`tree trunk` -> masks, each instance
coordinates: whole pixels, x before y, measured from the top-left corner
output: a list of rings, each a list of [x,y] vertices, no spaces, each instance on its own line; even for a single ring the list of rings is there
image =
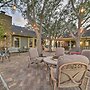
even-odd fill
[[[76,51],[80,52],[80,38],[78,38],[75,40],[76,44]]]
[[[36,32],[37,38],[37,43],[36,41],[37,45],[37,49],[40,57],[41,55],[42,57],[42,50],[41,37],[41,32],[40,34],[37,30]]]
[[[50,53],[52,51],[51,46],[52,48],[52,40],[50,38],[49,49]]]

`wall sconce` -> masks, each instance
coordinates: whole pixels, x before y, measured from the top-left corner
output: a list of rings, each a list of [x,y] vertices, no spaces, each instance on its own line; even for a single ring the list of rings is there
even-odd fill
[[[20,32],[23,33],[23,31]]]
[[[89,46],[89,42],[87,40],[85,43],[86,46]]]
[[[81,47],[83,43],[81,40],[80,43]]]
[[[15,10],[16,10],[16,6],[17,5],[13,4],[12,9]]]
[[[14,35],[15,33],[16,32],[11,33]]]
[[[18,41],[17,40],[14,36],[14,41]]]

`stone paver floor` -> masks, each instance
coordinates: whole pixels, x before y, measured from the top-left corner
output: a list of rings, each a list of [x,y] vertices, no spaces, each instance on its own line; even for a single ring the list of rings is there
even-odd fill
[[[2,74],[10,89],[11,90],[52,90],[50,83],[49,84],[48,71],[47,72],[46,68],[44,64],[37,65],[39,66],[35,65],[35,64],[30,66],[29,68],[27,67],[28,63],[28,53],[21,53],[20,56],[18,55],[11,56],[10,60],[11,58],[11,61],[10,62],[6,60],[2,63],[1,61],[0,64],[0,73]],[[70,89],[60,89],[63,90],[72,90]],[[48,55],[50,55],[50,53],[45,54]],[[1,88],[0,86],[0,90],[3,90],[5,89],[1,89]],[[75,90],[80,90],[78,89],[72,89]],[[90,90],[90,88],[88,89],[89,90]],[[52,54],[53,56],[53,53]]]
[[[44,64],[42,64],[38,65],[38,66],[34,64],[32,65],[28,68],[27,69],[28,61],[28,53],[21,53],[20,56],[18,55],[11,56],[10,59],[11,61],[10,62],[6,60],[2,63],[1,61],[0,64],[0,72],[3,76],[8,85],[10,89],[11,90],[50,90],[50,86],[48,76],[46,73],[47,73],[47,70],[44,69],[46,68]]]

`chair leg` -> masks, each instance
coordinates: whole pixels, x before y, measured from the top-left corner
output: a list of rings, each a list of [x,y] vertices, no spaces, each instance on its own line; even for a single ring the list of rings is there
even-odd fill
[[[6,58],[10,63],[10,56],[6,56]]]
[[[28,57],[28,63],[27,67],[29,68],[31,64],[34,64],[34,61],[30,60],[32,59]]]
[[[89,80],[88,78],[85,78],[82,84],[83,85],[80,85],[81,90],[88,90],[88,86]]]
[[[30,65],[29,63],[27,67],[28,67],[29,69]]]
[[[30,58],[28,56],[28,66],[27,66],[29,69],[30,65]]]
[[[55,81],[54,84],[54,90],[56,90],[57,85]]]
[[[82,90],[81,86],[80,88],[79,86],[80,90]]]
[[[45,70],[49,71],[48,70],[48,64],[44,62],[45,68]]]
[[[10,56],[8,56],[8,60],[10,61]]]
[[[2,56],[1,58],[2,64],[4,59]]]

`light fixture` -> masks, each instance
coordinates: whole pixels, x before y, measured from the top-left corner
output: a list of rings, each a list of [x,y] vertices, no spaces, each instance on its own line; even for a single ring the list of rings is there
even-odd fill
[[[80,43],[81,47],[83,43],[81,40]]]
[[[58,39],[58,37],[55,38]]]
[[[36,24],[33,24],[33,27],[36,27]]]
[[[53,39],[53,36],[51,36],[51,39]]]
[[[83,28],[81,26],[80,31],[81,34],[83,32]]]
[[[15,33],[16,32],[13,32],[13,36]]]
[[[85,43],[86,46],[89,46],[89,42],[87,40]]]
[[[17,5],[13,4],[12,9],[15,10],[16,10],[16,6]]]
[[[16,37],[14,37],[14,41],[17,41]]]
[[[23,33],[23,31],[20,32]]]
[[[39,30],[38,25],[35,23],[32,25],[33,29],[38,30]]]
[[[85,9],[83,6],[80,10],[81,14],[82,13],[86,10]]]
[[[7,34],[6,32],[5,35]]]
[[[82,25],[83,21],[83,19],[81,22]]]

